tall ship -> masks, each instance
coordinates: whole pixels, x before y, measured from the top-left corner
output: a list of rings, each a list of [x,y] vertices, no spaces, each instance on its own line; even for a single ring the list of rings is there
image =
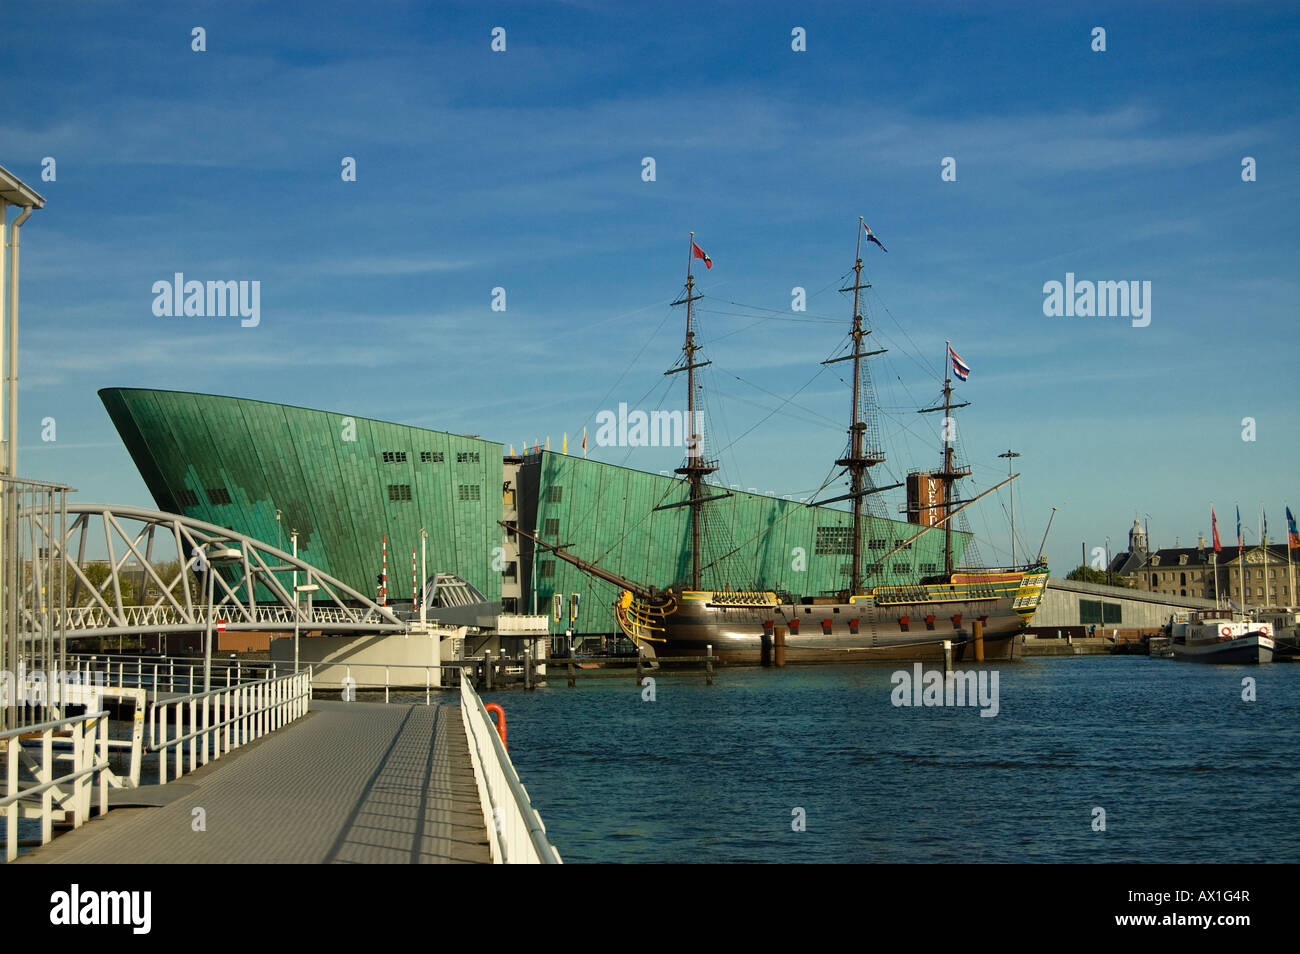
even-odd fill
[[[971,504],[1016,478],[1016,474],[969,500],[957,500],[954,488],[971,470],[956,459],[952,413],[967,404],[953,402],[952,373],[964,380],[968,370],[949,343],[945,346],[943,401],[921,412],[944,414],[940,467],[912,472],[907,477],[909,515],[920,529],[883,555],[867,562],[864,542],[866,498],[904,484],[875,485],[869,471],[886,460],[874,424],[864,413],[865,362],[886,349],[867,350],[862,301],[863,238],[885,248],[859,217],[853,283],[839,291],[853,294],[850,352],[823,363],[852,362],[851,411],[846,450],[834,463],[848,478],[849,493],[816,503],[848,502],[852,518],[839,551],[849,556],[846,586],[834,593],[799,594],[717,581],[720,558],[709,559],[703,550],[708,507],[730,494],[708,480],[718,469],[718,461],[707,457],[697,415],[697,371],[710,362],[700,361],[695,326],[696,289],[691,264],[699,257],[709,261],[692,239],[684,294],[673,304],[685,308],[685,340],[680,361],[665,374],[687,374],[687,419],[691,431],[684,463],[674,471],[686,486],[686,499],[655,508],[689,507],[689,549],[682,578],[657,587],[629,580],[567,551],[567,546],[510,526],[546,552],[620,588],[613,612],[622,630],[646,656],[669,658],[711,655],[725,662],[763,662],[777,640],[783,640],[788,662],[941,659],[948,643],[956,661],[1012,659],[1016,637],[1040,605],[1050,570],[1041,558],[1025,566],[979,567],[955,565],[953,518]],[[887,559],[930,532],[944,535],[941,571],[885,581]],[[715,579],[705,586],[708,570]]]

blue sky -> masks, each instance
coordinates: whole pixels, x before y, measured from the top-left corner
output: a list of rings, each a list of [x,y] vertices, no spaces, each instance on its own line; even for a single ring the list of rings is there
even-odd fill
[[[683,405],[682,382],[661,375],[679,356],[683,317],[666,305],[681,291],[690,229],[716,264],[698,274],[712,437],[729,484],[803,495],[821,485],[844,444],[847,365],[819,366],[842,345],[852,305],[837,291],[850,267],[859,214],[890,248],[864,252],[873,340],[890,349],[874,370],[891,473],[937,462],[937,420],[913,412],[936,399],[945,338],[973,369],[957,431],[980,491],[996,482],[1008,446],[1022,453],[1016,499],[1021,539],[1035,551],[1052,506],[1059,508],[1046,553],[1060,571],[1078,564],[1080,544],[1122,546],[1135,513],[1148,517],[1157,544],[1194,543],[1214,502],[1225,527],[1238,501],[1252,526],[1263,502],[1280,529],[1284,502],[1300,508],[1296,415],[1289,393],[1297,302],[1297,50],[1300,10],[1275,4],[655,4],[316,4],[289,12],[279,4],[9,3],[0,50],[8,111],[0,119],[0,161],[48,199],[23,229],[19,469],[78,487],[80,500],[151,503],[95,392],[109,385],[195,390],[318,407],[512,442],[577,435],[603,409]],[[243,329],[236,318],[157,318],[150,287],[178,271],[192,279],[260,281],[261,324]],[[1151,320],[1045,317],[1043,283],[1078,279],[1151,281]],[[971,518],[986,558],[1006,557],[1005,495]],[[676,466],[680,451],[603,447],[593,456],[649,471]],[[808,290],[807,312],[789,310],[795,285]],[[341,181],[342,157],[357,159],[357,182]],[[956,159],[957,181],[940,181],[942,158]],[[56,418],[57,441],[41,441],[42,418]],[[1257,160],[1257,182],[1241,181],[1244,156]],[[206,52],[191,50],[191,28],[206,29]],[[805,28],[807,51],[791,50],[792,28]],[[1090,49],[1095,26],[1106,28],[1106,52]],[[489,49],[496,26],[506,28],[506,51]],[[56,159],[56,181],[41,181],[43,158]],[[1256,441],[1242,441],[1242,418],[1256,419]],[[642,181],[644,156],[655,157],[656,181]],[[490,309],[496,286],[506,288],[506,311]]]

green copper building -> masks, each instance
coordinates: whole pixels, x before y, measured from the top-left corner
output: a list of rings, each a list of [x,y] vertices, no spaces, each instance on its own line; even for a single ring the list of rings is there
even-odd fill
[[[291,531],[298,530],[298,555],[363,592],[375,594],[387,539],[388,601],[411,600],[410,552],[420,550],[420,528],[427,530],[428,572],[455,573],[508,613],[551,612],[555,593],[580,596],[576,634],[618,633],[612,610],[616,589],[545,552],[536,555],[530,541],[501,527],[500,520],[570,546],[567,551],[622,577],[659,587],[684,578],[689,558],[689,508],[655,509],[686,499],[687,487],[678,479],[549,451],[507,458],[500,443],[344,414],[238,398],[169,391],[113,388],[98,392],[159,508],[234,529],[289,551]],[[851,517],[844,511],[735,490],[709,506],[707,527],[713,565],[704,572],[705,585],[785,591],[812,597],[846,585]],[[892,583],[941,569],[943,534],[932,532],[894,555],[869,580]],[[868,564],[917,532],[913,523],[872,518],[863,544]],[[958,559],[968,536],[953,534]]]

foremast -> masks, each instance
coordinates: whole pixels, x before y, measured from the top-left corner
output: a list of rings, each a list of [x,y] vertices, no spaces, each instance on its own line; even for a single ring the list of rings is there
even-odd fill
[[[704,296],[695,294],[692,268],[697,248],[691,231],[685,294],[673,306],[686,306],[686,329],[682,364],[664,373],[668,375],[687,371],[688,409],[687,427],[690,432],[687,444],[686,464],[675,469],[675,473],[684,476],[689,484],[688,500],[684,502],[690,509],[692,551],[689,583],[692,590],[701,589],[701,534],[704,503],[730,494],[710,496],[705,493],[705,477],[718,470],[716,462],[707,460],[703,457],[701,428],[697,419],[695,371],[712,363],[708,361],[696,362],[695,357],[700,348],[696,344],[693,323],[693,302]],[[698,257],[705,258],[702,250]]]

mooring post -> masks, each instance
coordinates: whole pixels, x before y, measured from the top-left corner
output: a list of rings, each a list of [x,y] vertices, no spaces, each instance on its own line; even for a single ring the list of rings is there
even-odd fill
[[[493,661],[490,653],[485,653],[484,663],[485,683],[485,691],[492,691],[493,685]]]
[[[774,630],[774,660],[776,668],[784,668],[786,664],[786,639],[787,629],[783,626],[777,626]]]
[[[706,667],[706,685],[712,685],[714,672],[713,667],[713,663],[712,644],[707,644]]]
[[[974,639],[975,662],[983,662],[985,657],[984,653],[983,622],[979,620],[972,621],[972,628]]]
[[[576,688],[576,680],[574,658],[574,650],[570,639],[568,647],[568,662],[567,666],[568,672],[568,688]]]
[[[952,671],[952,644],[951,640],[944,640],[942,645],[943,649],[944,671],[945,675]]]

